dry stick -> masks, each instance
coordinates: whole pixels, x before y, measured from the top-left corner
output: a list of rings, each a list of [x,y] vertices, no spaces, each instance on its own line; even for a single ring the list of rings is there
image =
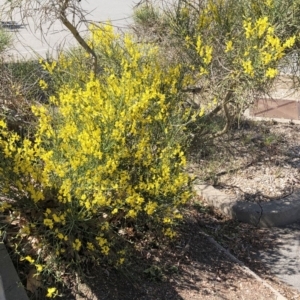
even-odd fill
[[[220,131],[214,134],[213,134],[211,138],[216,138],[221,136],[227,132],[229,128],[231,122],[230,117],[228,110],[227,104],[224,100],[223,105],[223,109],[225,113],[226,121],[226,123],[223,129]]]
[[[212,117],[218,113],[223,108],[223,104],[226,103],[226,104],[230,102],[231,99],[233,94],[233,90],[231,88],[227,93],[224,100],[222,104],[219,105],[209,113],[205,116],[208,118]]]
[[[233,90],[230,89],[227,93],[225,98],[224,101],[204,117],[209,118],[211,118],[223,109],[225,113],[226,121],[226,123],[223,129],[220,131],[207,137],[207,139],[213,139],[218,137],[222,135],[228,131],[230,123],[230,116],[228,110],[227,104],[230,102],[233,95]],[[200,132],[200,136],[203,136],[210,132],[207,130],[203,132]]]
[[[66,0],[63,4],[60,11],[60,17],[59,17],[62,22],[72,34],[74,37],[83,48],[91,55],[92,55],[94,61],[93,62],[94,73],[96,76],[97,72],[97,67],[98,59],[96,54],[92,48],[88,46],[88,45],[84,39],[83,39],[78,31],[74,25],[70,22],[66,16],[65,12],[68,6],[69,0]]]

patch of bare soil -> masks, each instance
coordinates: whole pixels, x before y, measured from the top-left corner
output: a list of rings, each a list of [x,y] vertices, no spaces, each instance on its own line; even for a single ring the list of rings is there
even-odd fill
[[[83,300],[90,299],[129,300],[180,299],[184,300],[215,299],[226,299],[230,300],[241,299],[251,300],[264,299],[277,299],[270,289],[242,270],[240,265],[231,260],[223,251],[216,247],[204,233],[212,235],[221,243],[225,240],[230,241],[230,250],[241,258],[245,258],[244,254],[262,237],[263,232],[253,227],[228,220],[206,208],[196,199],[192,205],[187,208],[185,221],[182,225],[179,238],[175,240],[170,245],[155,243],[148,249],[134,253],[130,259],[130,263],[125,268],[117,270],[109,266],[91,267],[89,271],[89,276],[81,279],[63,298],[68,299],[79,299]],[[273,287],[288,299],[300,299],[300,294],[271,277],[269,281]],[[269,274],[262,266],[261,269],[257,268],[262,274]],[[229,244],[224,244],[227,248]]]
[[[202,214],[201,218],[202,228],[206,233],[214,237],[214,239],[228,251],[237,258],[269,284],[282,295],[288,299],[300,299],[300,292],[280,281],[263,262],[258,259],[257,254],[260,251],[266,251],[277,247],[277,242],[273,235],[273,231],[267,228],[258,228],[252,225],[239,222],[228,218],[215,210],[209,214]],[[204,200],[200,200],[202,204]]]
[[[221,249],[215,245],[207,235],[211,236],[265,280],[276,290],[289,300],[300,299],[300,293],[277,280],[264,265],[257,261],[255,254],[258,249],[265,249],[272,246],[272,241],[267,230],[257,228],[228,219],[205,205],[202,199],[196,198],[185,209],[184,221],[179,228],[179,236],[168,244],[156,238],[146,247],[137,249],[129,258],[128,264],[121,269],[117,269],[108,265],[88,265],[85,269],[85,275],[74,277],[64,273],[65,282],[67,286],[59,299],[74,300],[159,300],[176,299],[180,300],[221,299],[231,300],[240,299],[250,300],[277,299],[271,290],[246,272]],[[26,287],[28,280],[28,273],[23,261],[16,260],[15,265],[21,279]],[[30,294],[30,299],[44,299],[37,289],[37,294]]]
[[[247,120],[242,122],[226,135],[213,142],[211,145],[207,146],[206,153],[198,153],[195,150],[191,155],[191,162],[190,170],[201,179],[209,182],[217,188],[223,189],[226,193],[235,194],[241,199],[247,201],[270,201],[280,199],[286,197],[300,188],[300,125],[278,123],[274,122],[256,122]]]

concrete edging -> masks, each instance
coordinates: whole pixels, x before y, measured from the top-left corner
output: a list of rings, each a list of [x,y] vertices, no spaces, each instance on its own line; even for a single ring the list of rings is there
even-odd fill
[[[21,282],[9,255],[4,244],[0,242],[0,275],[1,283],[2,293],[0,293],[0,300],[29,300],[29,299]]]
[[[202,197],[211,205],[220,210],[224,214],[243,222],[252,224],[261,227],[271,227],[287,225],[300,220],[300,192],[295,192],[289,196],[279,200],[275,200],[267,202],[248,202],[240,200],[237,197],[226,194],[220,190],[216,189],[212,186],[204,184],[198,184],[194,186],[194,188],[197,194]]]
[[[261,283],[266,287],[270,289],[276,297],[276,300],[287,300],[287,298],[282,295],[267,282],[254,272],[250,269],[241,261],[233,255],[221,245],[212,237],[204,232],[199,232],[204,236],[208,238],[208,240],[212,243],[221,251],[232,261],[238,264],[242,270],[242,271],[256,279],[257,281]]]

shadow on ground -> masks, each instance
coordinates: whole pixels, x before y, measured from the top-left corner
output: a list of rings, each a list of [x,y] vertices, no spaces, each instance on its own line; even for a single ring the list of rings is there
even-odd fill
[[[135,254],[131,259],[131,265],[121,271],[110,268],[91,268],[88,276],[78,286],[77,296],[71,296],[67,299],[94,299],[125,300],[184,299],[188,300],[199,299],[243,299],[267,299],[275,299],[268,289],[241,270],[239,266],[233,262],[219,249],[215,247],[203,233],[207,233],[213,236],[218,241],[263,277],[271,277],[270,268],[257,258],[259,251],[266,251],[277,248],[278,242],[266,230],[256,228],[252,226],[225,219],[221,216],[208,210],[204,211],[202,206],[196,201],[193,206],[188,209],[186,221],[182,226],[180,238],[169,246],[161,245]],[[282,255],[273,251],[273,261],[279,261]],[[274,279],[274,285],[279,283]]]

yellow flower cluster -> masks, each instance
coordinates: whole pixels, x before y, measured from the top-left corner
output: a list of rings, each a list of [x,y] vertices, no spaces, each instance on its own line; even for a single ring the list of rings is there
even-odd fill
[[[112,26],[108,25],[102,27],[92,26],[89,42],[97,53],[111,58],[114,62],[105,64],[102,74],[96,75],[78,67],[74,70],[77,62],[65,55],[61,55],[57,62],[41,62],[44,69],[53,74],[57,72],[76,73],[76,80],[66,81],[50,99],[50,105],[38,105],[31,108],[38,120],[37,128],[33,138],[20,140],[19,136],[7,132],[5,123],[0,121],[3,138],[0,142],[0,148],[6,157],[12,161],[13,171],[18,180],[13,185],[43,210],[42,222],[56,242],[65,248],[59,247],[55,254],[59,255],[68,247],[79,252],[84,246],[90,251],[96,251],[109,256],[113,242],[110,237],[115,236],[111,222],[118,218],[129,219],[136,222],[144,222],[145,216],[160,221],[162,227],[167,226],[166,235],[175,236],[169,227],[178,219],[178,208],[191,197],[190,179],[183,169],[186,164],[186,158],[181,145],[186,138],[184,131],[189,114],[185,112],[178,96],[178,87],[183,79],[181,65],[167,68],[161,66],[157,57],[157,49],[143,44],[136,44],[130,35],[126,35],[122,38],[112,30]],[[199,53],[207,64],[212,60],[212,48],[207,46],[199,46]],[[82,232],[86,227],[93,219],[97,224],[87,235]],[[42,204],[51,193],[51,209]],[[163,222],[160,216],[164,216],[168,222]],[[46,89],[46,84],[41,81],[40,85]],[[123,263],[124,258],[120,257],[119,265]]]
[[[261,72],[262,69],[266,78],[274,78],[278,74],[277,65],[279,60],[285,55],[285,51],[293,46],[296,40],[295,36],[288,37],[283,43],[275,33],[275,27],[270,24],[268,16],[258,18],[255,22],[250,19],[244,20],[243,26],[246,40],[245,44],[246,48],[244,55],[246,58],[240,61],[242,65],[244,72],[251,77],[258,75],[254,72]]]
[[[10,208],[11,208],[11,204],[8,203],[4,201],[1,201],[0,204],[0,211],[1,213],[5,211]]]
[[[212,50],[213,50],[212,46],[204,45],[203,46],[201,38],[202,37],[198,36],[196,44],[196,48],[197,52],[202,59],[203,57],[203,61],[206,65],[210,63],[212,59]]]

